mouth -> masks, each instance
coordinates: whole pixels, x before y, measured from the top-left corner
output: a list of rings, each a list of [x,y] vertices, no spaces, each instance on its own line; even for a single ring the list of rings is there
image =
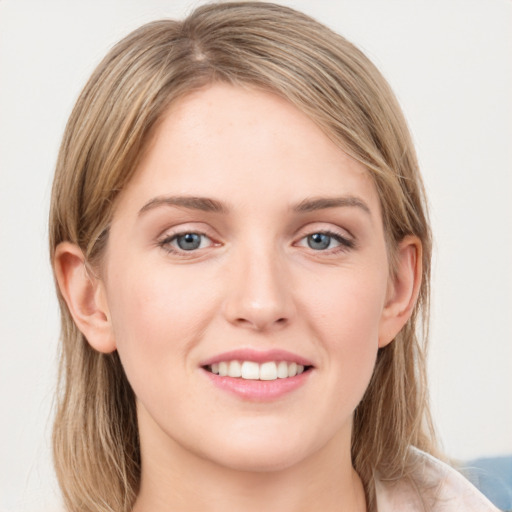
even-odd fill
[[[205,370],[220,377],[228,377],[256,381],[272,381],[280,379],[288,379],[299,375],[312,369],[312,365],[305,365],[292,361],[278,360],[280,361],[267,361],[260,363],[249,360],[225,360],[203,366]]]
[[[246,401],[255,402],[269,402],[283,399],[287,396],[296,396],[295,392],[304,387],[309,381],[315,367],[312,361],[292,352],[278,349],[264,350],[255,350],[251,348],[241,348],[219,354],[201,362],[200,367],[213,385],[219,389]]]

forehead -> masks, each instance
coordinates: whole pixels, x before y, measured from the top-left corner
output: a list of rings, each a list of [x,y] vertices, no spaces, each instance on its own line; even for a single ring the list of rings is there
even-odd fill
[[[338,194],[363,194],[368,202],[378,202],[375,186],[367,170],[333,143],[313,121],[289,102],[275,94],[251,88],[219,84],[215,84],[185,96],[174,102],[158,124],[135,175],[121,195],[147,197],[170,193],[184,195],[208,196],[221,194],[223,201],[253,201],[257,198],[262,205],[266,199],[280,200],[284,203],[297,203],[308,197]],[[253,192],[266,190],[272,194],[256,197]]]

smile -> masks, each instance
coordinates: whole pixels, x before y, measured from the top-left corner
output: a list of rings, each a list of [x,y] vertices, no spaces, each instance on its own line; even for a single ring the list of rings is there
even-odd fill
[[[230,360],[232,361],[222,361],[205,366],[205,369],[216,375],[223,377],[241,378],[247,380],[254,380],[269,381],[294,377],[301,374],[310,367],[295,362],[281,361],[269,361],[261,363],[249,361]]]
[[[279,349],[265,350],[257,350],[249,348],[243,348],[221,353],[200,362],[200,367],[213,385],[219,389],[244,400],[260,402],[267,402],[282,398],[303,387],[310,379],[315,367],[315,362],[298,354]]]

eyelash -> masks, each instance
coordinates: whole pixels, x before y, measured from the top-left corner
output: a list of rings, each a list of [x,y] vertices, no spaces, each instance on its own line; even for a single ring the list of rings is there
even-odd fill
[[[299,245],[299,242],[305,241],[305,244],[308,244],[307,239],[315,235],[324,235],[336,241],[340,245],[336,247],[316,250],[308,246],[312,251],[318,253],[335,254],[341,252],[345,252],[351,249],[354,249],[356,245],[354,240],[345,237],[333,231],[327,230],[317,230],[302,236],[295,245],[302,246],[306,245]],[[195,235],[209,239],[212,245],[221,245],[215,243],[208,235],[202,232],[190,230],[176,233],[167,236],[158,242],[158,246],[165,250],[167,253],[183,256],[191,255],[204,247],[199,247],[195,249],[188,250],[175,247],[171,244],[179,238],[188,235]]]
[[[165,238],[158,242],[158,246],[162,248],[167,252],[172,254],[176,254],[184,256],[191,254],[201,248],[190,250],[188,251],[184,249],[174,247],[171,243],[175,241],[179,238],[188,235],[197,235],[205,238],[211,241],[214,246],[215,244],[209,236],[199,231],[194,231],[190,230],[176,233],[165,237]]]
[[[339,243],[340,245],[336,247],[329,249],[319,250],[315,250],[310,247],[314,252],[325,253],[333,253],[344,252],[355,248],[355,240],[347,238],[333,231],[327,230],[318,230],[310,233],[302,237],[301,237],[300,241],[305,240],[307,241],[308,237],[315,235],[324,235],[329,237]]]

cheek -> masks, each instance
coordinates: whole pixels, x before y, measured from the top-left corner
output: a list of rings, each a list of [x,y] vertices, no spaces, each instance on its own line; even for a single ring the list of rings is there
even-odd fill
[[[322,286],[308,286],[308,290],[314,290],[313,294],[309,294],[309,307],[312,316],[318,319],[321,328],[329,338],[337,340],[342,344],[351,340],[361,342],[365,341],[377,343],[379,326],[384,307],[387,285],[386,276],[381,272],[353,271],[349,270],[334,276],[327,276]]]
[[[385,300],[387,280],[383,272],[362,273],[349,272],[334,279],[327,280],[323,293],[315,293],[310,310],[310,318],[315,330],[315,337],[323,342],[324,364],[328,368],[332,386],[338,399],[349,400],[349,406],[354,409],[361,399],[372,375],[378,350],[379,328]]]
[[[130,381],[143,377],[156,380],[158,375],[165,375],[170,379],[183,364],[192,347],[199,342],[205,325],[214,313],[215,298],[210,290],[204,289],[194,276],[181,272],[171,272],[168,266],[145,266],[140,264],[119,270],[117,274],[112,276],[110,283],[109,305],[114,334],[118,351]],[[132,382],[133,387],[137,388],[136,382]]]

